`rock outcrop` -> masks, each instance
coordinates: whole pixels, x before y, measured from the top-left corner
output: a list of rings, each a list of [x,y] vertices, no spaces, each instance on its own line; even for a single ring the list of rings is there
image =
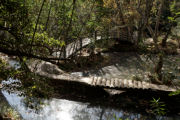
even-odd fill
[[[70,81],[83,83],[87,84],[91,86],[98,86],[106,88],[113,88],[117,89],[124,88],[141,89],[148,89],[164,91],[176,91],[177,89],[178,88],[171,87],[164,85],[160,85],[149,83],[149,82],[124,79],[116,78],[109,78],[111,79],[100,77],[92,76],[88,77],[84,77],[73,75],[66,73],[58,68],[57,66],[48,62],[40,61],[35,60],[29,67],[31,71],[36,73],[39,75],[50,78],[51,79],[61,80],[65,80]]]

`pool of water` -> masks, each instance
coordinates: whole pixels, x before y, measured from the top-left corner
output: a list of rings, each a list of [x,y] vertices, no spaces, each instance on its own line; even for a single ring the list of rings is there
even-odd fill
[[[20,97],[16,94],[10,94],[5,91],[4,91],[2,92],[5,97],[10,105],[18,111],[25,120],[70,120],[108,120],[108,119],[112,120],[114,118],[114,114],[115,116],[120,118],[139,119],[142,117],[140,114],[132,113],[128,113],[120,110],[116,110],[112,108],[103,108],[99,106],[93,106],[95,107],[89,106],[89,103],[85,103],[67,100],[63,99],[59,99],[53,98],[49,100],[45,100],[41,110],[37,111],[29,108],[26,108],[23,102],[24,97]]]

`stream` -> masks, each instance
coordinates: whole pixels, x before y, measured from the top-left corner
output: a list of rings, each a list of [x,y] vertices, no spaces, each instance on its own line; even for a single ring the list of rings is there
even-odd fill
[[[155,116],[151,118],[147,115],[137,112],[136,112],[129,110],[128,112],[128,108],[125,110],[120,108],[116,108],[109,106],[103,106],[99,104],[93,105],[87,100],[86,102],[73,100],[71,99],[56,98],[44,99],[42,100],[44,104],[42,105],[40,110],[37,111],[37,110],[27,107],[23,101],[24,101],[26,97],[25,96],[21,96],[17,95],[22,91],[18,91],[18,90],[13,93],[9,93],[9,92],[5,90],[1,90],[3,96],[0,96],[5,98],[7,103],[20,114],[21,118],[25,120],[117,120],[114,118],[121,118],[124,120],[140,120],[138,119],[145,120],[154,120],[158,119],[167,120],[179,120],[180,116],[171,116],[169,117]],[[11,62],[10,60],[10,65],[16,68],[20,67],[16,61],[12,60]],[[17,81],[19,80],[14,80],[10,78],[8,81],[3,81],[2,84],[11,84],[12,81]],[[123,105],[125,103],[119,103]],[[102,102],[104,101],[99,101]],[[0,104],[2,103],[1,101]]]
[[[85,103],[67,100],[63,99],[59,99],[53,98],[50,100],[45,100],[45,104],[42,110],[37,113],[36,112],[35,110],[28,108],[27,109],[23,103],[22,104],[23,97],[20,97],[16,94],[9,94],[5,91],[2,92],[5,97],[10,105],[18,111],[23,118],[23,119],[28,120],[73,120],[108,120],[108,119],[112,120],[115,114],[118,118],[128,118],[134,120],[135,118],[138,119],[142,118],[141,114],[135,113],[127,113],[123,111],[114,109],[112,108],[103,108],[99,106],[97,106],[93,107],[89,106],[89,103]]]

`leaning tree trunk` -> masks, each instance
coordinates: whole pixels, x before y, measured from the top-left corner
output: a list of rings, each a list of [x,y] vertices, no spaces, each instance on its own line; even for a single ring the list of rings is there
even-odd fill
[[[161,84],[162,84],[162,71],[163,63],[163,59],[164,55],[160,53],[159,58],[159,60],[155,68],[155,72],[158,76],[158,79],[155,81],[157,82]]]
[[[171,32],[171,28],[169,28],[165,36],[162,41],[162,48],[165,48],[167,44],[167,40],[169,35]]]

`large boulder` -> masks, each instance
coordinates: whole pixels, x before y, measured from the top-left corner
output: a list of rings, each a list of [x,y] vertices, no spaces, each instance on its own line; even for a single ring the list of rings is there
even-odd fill
[[[62,71],[62,70],[58,68],[58,66],[49,62],[38,60],[32,60],[32,61],[28,63],[28,66],[32,72],[38,73],[41,74],[41,73],[46,74],[60,75],[64,73],[64,71]]]

